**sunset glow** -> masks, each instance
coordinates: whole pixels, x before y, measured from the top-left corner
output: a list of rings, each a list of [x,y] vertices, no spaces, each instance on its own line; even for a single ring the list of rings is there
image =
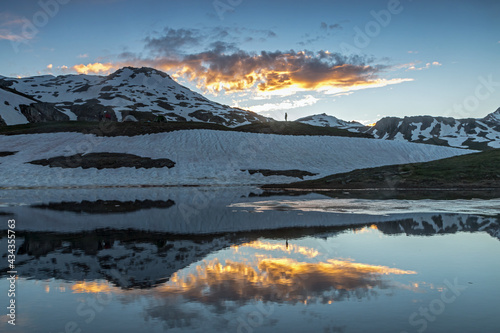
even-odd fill
[[[324,2],[262,2],[195,1],[190,3],[153,0],[146,5],[130,0],[82,3],[72,1],[59,4],[54,13],[46,13],[47,9],[36,1],[23,2],[23,6],[11,3],[0,16],[0,43],[3,51],[0,57],[0,75],[14,77],[18,76],[83,74],[88,75],[108,75],[125,66],[150,67],[164,71],[180,83],[222,104],[238,107],[280,119],[286,110],[291,120],[314,114],[325,113],[346,120],[363,119],[365,123],[372,123],[385,116],[427,115],[483,118],[498,108],[497,102],[491,97],[462,112],[457,111],[469,95],[473,96],[481,78],[491,74],[495,83],[500,75],[500,69],[495,65],[500,46],[496,32],[500,29],[496,14],[500,13],[500,3],[492,1],[440,1],[440,5],[429,10],[429,3],[417,1],[400,1],[392,12],[387,12],[388,1]],[[46,17],[46,21],[32,19]]]
[[[206,262],[196,267],[196,273],[183,276],[175,273],[168,283],[156,288],[159,297],[170,295],[181,295],[188,298],[205,299],[209,302],[213,296],[222,292],[230,298],[249,300],[253,299],[268,300],[276,298],[286,302],[301,302],[306,299],[315,300],[319,299],[323,302],[338,300],[339,295],[324,299],[324,293],[332,290],[343,290],[347,291],[364,290],[390,285],[389,281],[382,280],[382,276],[393,275],[411,275],[418,274],[414,271],[392,268],[385,266],[372,265],[343,260],[332,259],[322,262],[311,263],[298,261],[290,258],[260,258],[255,265],[227,260],[223,263],[217,260]]]

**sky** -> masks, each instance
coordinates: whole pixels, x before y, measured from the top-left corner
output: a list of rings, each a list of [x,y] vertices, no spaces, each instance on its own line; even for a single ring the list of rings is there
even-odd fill
[[[282,121],[286,111],[290,120],[314,114],[325,113],[346,120],[355,120],[368,124],[386,116],[434,115],[461,118],[482,118],[500,107],[500,0],[311,0],[306,1],[218,0],[19,0],[0,3],[0,75],[11,77],[41,75],[91,74],[106,75],[124,66],[152,67],[166,72],[181,84],[218,102],[251,110]]]

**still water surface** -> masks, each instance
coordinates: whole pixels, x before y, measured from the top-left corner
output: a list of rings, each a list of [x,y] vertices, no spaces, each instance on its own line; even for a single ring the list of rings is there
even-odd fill
[[[499,332],[500,266],[497,261],[500,256],[500,200],[382,200],[336,199],[317,194],[293,196],[273,196],[254,188],[150,188],[142,189],[11,190],[0,192],[0,216],[3,220],[0,248],[7,248],[7,219],[16,219],[17,250],[16,327],[9,325],[5,310],[1,315],[0,330],[8,332],[340,332]],[[0,265],[2,276],[0,290],[7,291],[7,258],[5,254]],[[6,310],[9,298],[2,296],[0,306]]]

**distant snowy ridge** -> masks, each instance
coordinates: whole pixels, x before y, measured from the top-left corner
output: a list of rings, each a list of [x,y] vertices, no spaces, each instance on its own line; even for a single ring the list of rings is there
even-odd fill
[[[308,124],[313,126],[328,127],[334,127],[344,129],[355,132],[363,131],[363,129],[367,129],[367,127],[359,122],[351,121],[345,121],[337,118],[331,115],[328,115],[325,113],[321,114],[318,114],[301,118],[295,121],[298,122]]]
[[[400,118],[394,117],[387,117],[380,120],[373,127],[368,130],[369,133],[380,139],[404,141],[445,145],[454,147],[478,149],[495,148],[500,148],[500,124],[496,124],[491,122],[471,118],[465,119],[457,119],[444,117],[422,116]]]
[[[231,107],[211,101],[199,94],[177,83],[166,73],[150,68],[141,68],[125,67],[107,76],[87,75],[65,75],[56,77],[49,75],[20,78],[0,78],[0,87],[6,87],[30,96],[42,102],[52,103],[67,116],[69,120],[96,121],[102,118],[105,113],[109,113],[113,120],[121,121],[129,115],[138,120],[154,120],[157,115],[163,115],[168,121],[200,121],[220,124],[231,127],[258,122],[266,122],[270,119],[249,111]],[[9,96],[1,95],[0,100],[2,115],[13,111],[3,108],[4,101],[9,101]],[[14,124],[9,120],[6,125]]]
[[[315,178],[362,168],[427,161],[466,154],[472,151],[431,145],[422,145],[405,142],[343,137],[305,136],[290,136],[206,130],[189,130],[130,137],[98,137],[89,134],[71,133],[61,133],[0,136],[0,147],[8,147],[8,151],[16,151],[15,155],[0,157],[0,187],[27,187],[145,185],[211,185],[285,183],[299,179],[294,177],[280,176],[264,176],[259,173],[250,174],[247,170],[302,170],[317,174]],[[29,164],[30,161],[91,152],[101,152],[124,153],[153,158],[167,158],[176,163],[174,168],[137,169],[133,168],[104,169],[58,168]],[[310,175],[303,179],[313,179]]]
[[[500,125],[500,109],[499,107],[496,111],[490,114],[481,120],[485,121],[484,122],[496,124]]]
[[[449,117],[419,116],[406,117],[402,118],[394,117],[386,117],[380,120],[373,126],[366,126],[354,121],[349,122],[324,113],[301,118],[295,121],[315,126],[332,127],[346,129],[352,132],[357,132],[368,133],[378,139],[404,141],[439,145],[462,148],[478,149],[482,150],[492,148],[500,148],[500,108],[482,119],[466,118],[468,119],[457,119]]]

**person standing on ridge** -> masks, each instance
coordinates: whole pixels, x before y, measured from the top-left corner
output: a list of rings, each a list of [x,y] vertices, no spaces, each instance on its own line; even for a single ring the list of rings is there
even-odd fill
[[[285,113],[285,121],[287,121],[287,113]]]

